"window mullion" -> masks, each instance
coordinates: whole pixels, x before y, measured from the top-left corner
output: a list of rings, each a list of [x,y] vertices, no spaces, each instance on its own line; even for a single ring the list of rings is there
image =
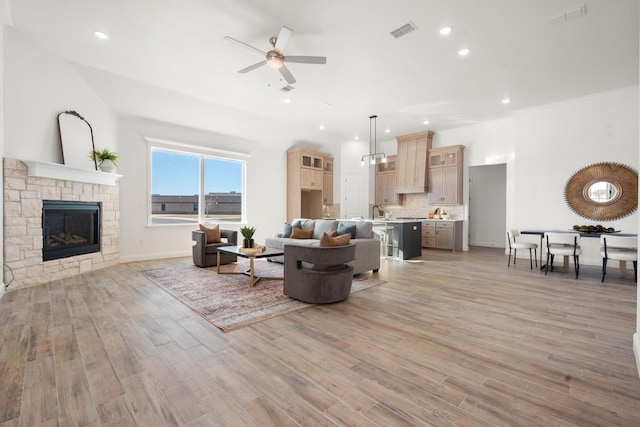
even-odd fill
[[[205,170],[204,169],[204,157],[199,155],[199,181],[198,216],[199,223],[205,223],[205,212],[206,198],[204,192],[204,188],[205,184],[204,177]]]

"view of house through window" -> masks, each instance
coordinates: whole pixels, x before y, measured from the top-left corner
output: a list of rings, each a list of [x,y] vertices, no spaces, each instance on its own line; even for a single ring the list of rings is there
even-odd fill
[[[236,160],[219,158],[206,155],[151,148],[151,206],[150,221],[151,225],[209,222],[242,222],[244,162]]]

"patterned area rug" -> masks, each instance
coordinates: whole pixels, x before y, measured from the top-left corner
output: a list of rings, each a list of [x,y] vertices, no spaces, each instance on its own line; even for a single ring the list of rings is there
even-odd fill
[[[142,274],[211,323],[226,332],[241,328],[277,316],[313,305],[292,299],[284,295],[282,291],[283,281],[261,279],[254,288],[249,286],[250,278],[244,275],[217,275],[216,267],[202,268],[189,264],[140,271]],[[283,277],[283,265],[262,260],[255,260],[255,271],[257,276]],[[354,276],[351,293],[357,292],[386,282],[368,274]],[[221,266],[222,271],[246,271],[249,264],[247,259],[238,259],[238,263]]]

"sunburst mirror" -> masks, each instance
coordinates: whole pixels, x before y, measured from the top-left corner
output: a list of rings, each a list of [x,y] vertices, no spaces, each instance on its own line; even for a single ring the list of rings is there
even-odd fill
[[[637,209],[638,201],[638,178],[637,171],[625,165],[607,162],[594,164],[581,169],[572,175],[565,187],[565,199],[570,208],[579,215],[587,219],[608,221],[624,217],[632,213]]]

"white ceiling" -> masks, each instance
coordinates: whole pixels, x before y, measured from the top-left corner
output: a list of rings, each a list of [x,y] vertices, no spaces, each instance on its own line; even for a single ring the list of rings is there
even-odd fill
[[[13,29],[55,54],[70,61],[117,113],[232,133],[213,117],[205,121],[185,112],[200,108],[251,117],[273,119],[295,131],[295,140],[343,143],[355,137],[369,140],[369,115],[377,114],[378,140],[384,139],[387,126],[392,136],[428,129],[436,131],[510,115],[515,110],[565,99],[638,84],[639,1],[635,0],[395,0],[335,0],[313,1],[289,0],[8,0]],[[264,66],[245,75],[236,71],[264,59],[256,53],[223,40],[228,35],[267,52],[269,37],[276,35],[283,24],[294,31],[284,54],[327,56],[327,65],[287,64],[297,81],[289,95],[278,90],[286,84],[277,71]],[[585,3],[587,16],[552,25],[549,17],[578,8]],[[389,32],[411,21],[419,29],[397,40]],[[450,37],[439,36],[438,29],[447,24],[454,28]],[[93,30],[102,30],[111,36],[106,42],[94,38]],[[167,102],[147,102],[150,90]],[[472,50],[464,59],[456,52],[464,46]],[[500,102],[506,95],[513,101],[506,106]]]

